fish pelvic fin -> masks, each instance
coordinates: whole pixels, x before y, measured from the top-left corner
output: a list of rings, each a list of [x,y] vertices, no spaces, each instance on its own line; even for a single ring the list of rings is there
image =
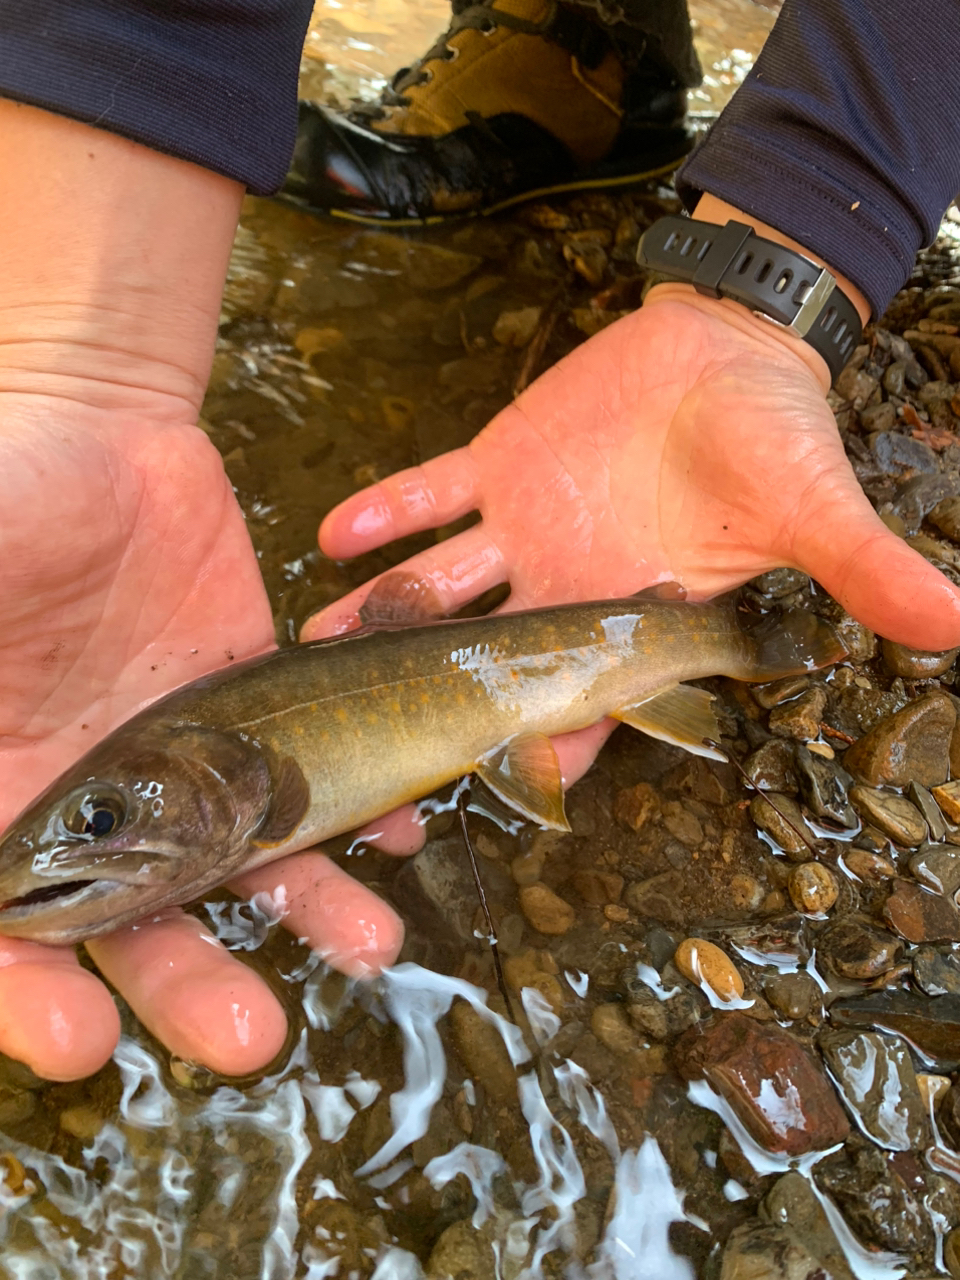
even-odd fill
[[[567,832],[571,829],[565,813],[561,770],[553,746],[548,737],[542,734],[530,734],[518,737],[498,748],[476,764],[475,769],[479,777],[503,802],[523,816],[547,828]]]
[[[686,684],[677,684],[669,689],[656,693],[643,702],[613,711],[612,716],[654,738],[680,747],[691,753],[722,761],[728,759],[724,753],[707,745],[707,741],[720,741],[720,729],[712,705],[715,697],[708,692]]]
[[[765,615],[757,624],[743,626],[756,647],[753,669],[747,679],[754,682],[764,682],[791,675],[800,674],[838,662],[847,655],[847,651],[834,627],[825,620],[803,609]],[[737,616],[743,625],[746,617],[741,614]]]
[[[274,755],[269,761],[270,779],[270,803],[263,820],[255,832],[253,843],[257,848],[267,848],[279,846],[289,838],[300,824],[308,811],[311,797],[309,785],[299,765],[290,757],[279,757]]]

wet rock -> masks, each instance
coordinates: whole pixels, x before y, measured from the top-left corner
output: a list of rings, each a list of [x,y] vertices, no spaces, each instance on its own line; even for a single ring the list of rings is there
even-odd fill
[[[703,1077],[726,1099],[752,1136],[765,1150],[795,1156],[841,1143],[849,1131],[848,1121],[833,1089],[817,1062],[786,1032],[770,1022],[762,1025],[742,1014],[733,1013],[722,1016],[699,1030],[685,1033],[674,1046],[674,1058],[678,1071],[687,1079]]]
[[[875,851],[854,847],[843,855],[843,860],[848,870],[865,884],[878,885],[897,876],[896,867],[892,860]]]
[[[960,1082],[954,1081],[942,1099],[937,1118],[938,1126],[945,1140],[955,1151],[960,1151]]]
[[[909,864],[911,872],[920,883],[937,893],[951,898],[960,886],[960,850],[949,846],[929,844],[912,857]]]
[[[815,836],[807,825],[799,805],[790,795],[772,793],[768,796],[755,795],[750,804],[750,816],[759,828],[770,836],[776,846],[789,856],[809,857]]]
[[[926,514],[945,498],[958,492],[955,477],[938,474],[914,476],[898,485],[891,507],[902,521],[904,534],[913,535],[917,533]],[[904,650],[908,654],[912,651]],[[896,674],[909,674],[904,672]]]
[[[17,1124],[29,1118],[34,1112],[36,1105],[36,1095],[31,1091],[17,1089],[10,1086],[0,1085],[0,1129]]]
[[[596,287],[602,283],[608,264],[607,254],[600,244],[588,242],[581,243],[569,242],[563,245],[563,256],[572,269],[592,286]]]
[[[829,725],[853,738],[861,737],[882,723],[884,719],[894,713],[902,703],[894,693],[854,684],[841,689],[824,718]],[[866,661],[866,658],[859,658],[855,661]]]
[[[753,695],[760,706],[768,710],[773,709],[783,703],[795,698],[809,688],[811,678],[807,675],[794,675],[774,682],[770,684],[752,688]]]
[[[820,735],[820,725],[827,702],[827,692],[823,686],[817,685],[792,700],[776,707],[770,712],[769,723],[770,730],[775,736],[791,738],[803,742],[816,740]]]
[[[830,1225],[825,1212],[807,1178],[796,1172],[790,1172],[779,1178],[763,1202],[761,1214],[774,1225],[792,1229],[818,1259],[821,1267],[820,1275],[835,1280],[854,1280],[841,1247]]]
[[[494,324],[492,333],[494,340],[502,345],[510,347],[523,347],[529,342],[537,328],[542,314],[542,307],[533,306],[514,310],[501,312]]]
[[[918,1087],[924,1106],[926,1116],[935,1115],[949,1090],[952,1085],[949,1077],[920,1072],[916,1076]]]
[[[864,1145],[857,1148],[850,1158],[839,1156],[823,1163],[813,1172],[817,1183],[830,1194],[857,1235],[868,1246],[910,1255],[925,1255],[931,1264],[934,1239],[933,1230],[922,1203],[924,1187],[921,1168],[910,1154],[900,1154],[889,1157],[874,1147]],[[915,1184],[917,1195],[910,1184]]]
[[[885,665],[891,673],[911,680],[932,679],[944,674],[953,664],[960,650],[956,649],[937,652],[929,652],[910,649],[891,641],[884,639],[881,646]]]
[[[673,837],[689,849],[699,848],[703,841],[703,829],[697,816],[679,801],[668,801],[662,805],[662,814],[664,825]]]
[[[573,907],[545,885],[538,883],[522,887],[519,891],[520,908],[531,925],[541,933],[551,936],[560,936],[568,932],[575,922],[576,914]]]
[[[877,639],[874,633],[850,616],[845,614],[835,621],[834,626],[852,662],[859,663],[867,662],[875,656],[877,649]]]
[[[960,913],[952,902],[909,881],[901,879],[897,881],[893,892],[884,905],[884,917],[897,933],[911,942],[960,941]]]
[[[945,818],[952,824],[960,823],[960,781],[953,781],[932,789],[932,795]]]
[[[508,957],[503,966],[505,979],[510,988],[519,994],[527,987],[538,991],[555,1013],[561,1013],[565,1003],[565,992],[556,975],[557,969],[549,954],[530,948],[515,955]]]
[[[896,426],[896,408],[893,403],[886,401],[879,404],[866,407],[859,413],[862,428],[865,434],[881,433],[891,431]]]
[[[960,542],[960,497],[954,496],[945,499],[936,505],[929,514],[929,519],[937,528],[954,542]]]
[[[822,1261],[811,1252],[797,1234],[788,1228],[747,1223],[732,1230],[724,1250],[720,1270],[720,1280],[822,1280],[825,1274]],[[838,1280],[843,1273],[837,1273]]]
[[[479,267],[483,261],[481,257],[451,250],[424,240],[414,240],[379,230],[360,233],[352,244],[351,259],[377,272],[401,276],[417,289],[428,291],[444,289],[456,284]]]
[[[931,840],[936,841],[943,840],[947,833],[947,828],[942,812],[928,790],[912,781],[907,791],[908,797],[921,813],[927,825]]]
[[[750,585],[759,593],[773,599],[781,599],[796,592],[809,589],[811,579],[799,570],[784,568],[772,570],[753,579]]]
[[[847,798],[849,788],[853,781],[850,775],[837,763],[814,754],[806,747],[800,746],[796,749],[795,766],[802,799],[814,816],[826,819],[847,829],[851,829],[859,825],[857,817]]]
[[[927,826],[917,808],[904,796],[890,792],[885,792],[866,786],[859,785],[852,788],[850,795],[851,802],[858,813],[897,844],[915,848],[927,838]]]
[[[913,993],[885,991],[836,1001],[830,1007],[830,1018],[835,1025],[876,1027],[899,1034],[921,1051],[944,1066],[960,1062],[960,997],[945,995],[934,1000]]]
[[[835,876],[827,867],[817,862],[807,862],[796,866],[791,870],[788,882],[788,888],[792,902],[797,910],[809,915],[822,916],[836,903],[839,893],[839,886]]]
[[[90,1106],[74,1106],[61,1111],[59,1117],[59,1127],[65,1132],[75,1137],[85,1144],[92,1142],[106,1123],[106,1119]]]
[[[930,946],[920,946],[912,958],[914,981],[926,995],[933,997],[948,995],[960,996],[960,955],[954,950],[942,951]]]
[[[822,1008],[822,990],[808,972],[801,971],[796,973],[779,974],[766,980],[763,987],[764,994],[771,1005],[782,1018],[792,1021],[797,1021],[820,1015]]]
[[[790,742],[774,738],[765,743],[748,757],[744,763],[744,770],[758,790],[794,795],[799,788],[794,770],[794,745]]]
[[[939,465],[934,451],[922,442],[896,432],[882,432],[871,437],[869,443],[876,460],[886,474],[897,475],[902,471],[907,469],[935,475],[939,470]]]
[[[618,822],[629,830],[638,831],[659,815],[660,809],[659,797],[656,791],[650,784],[641,782],[632,787],[620,791],[615,800],[614,813]]]
[[[679,990],[667,1000],[663,1000],[645,985],[638,984],[626,1007],[630,1020],[644,1036],[657,1041],[671,1039],[697,1024],[706,1008],[706,1001],[697,991]]]
[[[782,969],[807,963],[811,953],[807,938],[807,924],[803,916],[793,912],[788,914],[742,925],[724,927],[717,935],[752,964],[773,964]]]
[[[765,894],[764,887],[755,877],[744,874],[738,874],[731,877],[728,886],[728,892],[730,905],[737,910],[746,911],[756,910],[764,900]]]
[[[623,1006],[619,1003],[605,1003],[597,1006],[593,1011],[590,1023],[591,1030],[598,1040],[614,1053],[623,1056],[633,1055],[642,1048],[642,1043]]]
[[[742,998],[744,993],[743,980],[735,965],[721,948],[702,938],[687,938],[678,947],[673,960],[680,973],[695,985],[709,987],[716,997],[724,1001]]]
[[[924,1104],[917,1085],[914,1068],[906,1045],[900,1038],[871,1032],[853,1032],[831,1031],[820,1036],[820,1049],[849,1106],[856,1114],[864,1130],[881,1146],[889,1150],[904,1151],[919,1147],[930,1140]]]
[[[853,918],[846,918],[827,928],[817,939],[817,956],[831,971],[844,978],[868,982],[893,968],[903,954],[903,942],[887,933]]]
[[[580,870],[571,877],[571,882],[576,891],[585,903],[596,906],[619,902],[623,890],[624,878],[619,873],[590,870]]]
[[[954,1228],[945,1238],[943,1250],[945,1264],[951,1277],[955,1280],[960,1280],[960,1228]]]
[[[945,781],[948,773],[950,740],[957,720],[956,709],[947,695],[936,692],[925,695],[883,721],[848,749],[844,759],[845,768],[858,779],[874,787],[880,785],[907,786],[912,780],[929,787]]]
[[[539,881],[546,859],[546,852],[540,847],[535,845],[512,858],[510,865],[511,875],[515,883],[521,887],[533,885]]]
[[[668,925],[681,925],[685,918],[682,895],[684,880],[683,872],[670,871],[630,885],[625,890],[625,903],[639,916],[656,919]]]
[[[517,1077],[502,1038],[496,1028],[474,1010],[468,1003],[458,1000],[452,1006],[449,1017],[455,1043],[461,1058],[471,1077],[481,1083],[491,1098],[500,1103],[513,1102],[517,1097]]]

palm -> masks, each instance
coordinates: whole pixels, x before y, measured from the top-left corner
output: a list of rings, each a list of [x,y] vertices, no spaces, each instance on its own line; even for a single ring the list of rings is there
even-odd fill
[[[95,431],[57,429],[34,418],[20,432],[16,419],[9,421],[0,449],[6,493],[0,512],[0,594],[5,621],[0,640],[0,826],[45,783],[137,706],[207,670],[269,647],[273,638],[270,611],[244,525],[216,453],[198,428],[156,427],[129,419]]]
[[[631,593],[652,583],[675,578],[697,597],[713,595],[775,565],[796,565],[811,573],[867,625],[902,642],[925,648],[945,648],[960,641],[960,603],[952,585],[878,521],[847,462],[820,384],[806,363],[756,321],[731,323],[728,309],[691,294],[647,302],[646,307],[586,343],[537,382],[467,447],[362,492],[330,514],[320,534],[330,554],[349,555],[480,508],[482,523],[410,561],[409,569],[432,580],[447,609],[454,609],[499,580],[511,582],[510,608]],[[364,589],[312,622],[308,634],[349,625]]]

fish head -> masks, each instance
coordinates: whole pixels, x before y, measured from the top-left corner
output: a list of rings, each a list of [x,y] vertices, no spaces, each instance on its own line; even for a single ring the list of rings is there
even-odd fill
[[[138,717],[113,733],[52,784],[19,816],[0,843],[0,933],[55,944],[70,944],[108,932],[170,904],[185,901],[226,878],[238,864],[269,807],[271,782],[268,762],[258,745],[236,734],[193,725],[168,724]]]

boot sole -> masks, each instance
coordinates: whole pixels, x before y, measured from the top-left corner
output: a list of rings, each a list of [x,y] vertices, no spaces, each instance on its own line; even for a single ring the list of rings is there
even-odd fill
[[[425,227],[475,218],[493,216],[527,202],[552,196],[588,191],[630,188],[675,172],[686,157],[685,153],[668,163],[652,168],[621,175],[599,175],[545,186],[520,193],[492,204],[467,211],[447,214],[435,214],[420,218],[394,218],[387,216],[367,214],[334,208],[320,210],[303,200],[280,191],[273,198],[302,210],[350,223],[384,229]]]

